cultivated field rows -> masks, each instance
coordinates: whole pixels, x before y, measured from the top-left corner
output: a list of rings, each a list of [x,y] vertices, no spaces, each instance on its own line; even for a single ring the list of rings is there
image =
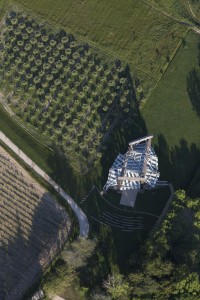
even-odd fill
[[[62,30],[56,33],[51,31],[26,14],[12,11],[5,18],[2,25],[4,29],[1,37],[0,52],[0,76],[2,84],[2,88],[7,95],[7,105],[23,122],[27,124],[30,130],[34,130],[45,138],[51,146],[57,147],[81,169],[85,171],[101,158],[102,141],[105,134],[120,117],[128,116],[134,106],[134,93],[129,72],[119,60],[112,61],[100,56],[85,43],[78,43],[73,36]],[[79,157],[79,163],[76,162]]]
[[[33,181],[29,175],[6,152],[1,146],[0,149],[0,263],[1,267],[0,272],[0,299],[8,300],[20,299],[24,292],[34,281],[47,265],[63,244],[67,237],[70,224],[68,216],[65,212],[51,197],[46,191]]]

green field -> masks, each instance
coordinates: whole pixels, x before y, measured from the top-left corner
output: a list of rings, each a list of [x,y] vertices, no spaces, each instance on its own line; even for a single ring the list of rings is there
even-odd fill
[[[172,19],[176,19],[178,21],[182,22],[182,21],[192,25],[197,25],[194,16],[191,11],[190,6],[196,13],[196,9],[198,5],[196,0],[189,0],[191,1],[183,0],[166,0],[168,1],[162,0],[158,0],[160,1],[154,0],[146,0],[146,3],[153,6],[156,10],[161,11],[165,13],[171,17]]]
[[[191,1],[190,0],[190,5],[191,9],[194,14],[198,19],[199,21],[200,19],[200,6],[199,1],[195,0]]]
[[[143,108],[142,113],[145,120],[148,132],[154,134],[154,144],[156,152],[158,153],[161,176],[174,184],[175,188],[187,188],[200,162],[200,136],[199,131],[200,127],[199,110],[199,71],[199,35],[190,32],[187,36],[185,43],[180,49],[161,80]]]
[[[33,1],[29,0],[16,0],[15,3],[19,3],[32,12],[37,14],[49,22],[54,24],[59,27],[63,27],[66,31],[74,34],[81,39],[91,44],[99,51],[100,49],[114,57],[120,59],[129,65],[133,74],[137,76],[141,82],[141,86],[138,92],[141,96],[154,86],[155,82],[159,79],[170,58],[178,46],[180,39],[184,37],[187,30],[187,28],[162,15],[151,9],[143,2],[128,0],[124,6],[123,1],[96,1],[92,0],[88,1],[75,1],[69,0],[65,1],[61,0],[56,1],[52,0],[37,0]]]

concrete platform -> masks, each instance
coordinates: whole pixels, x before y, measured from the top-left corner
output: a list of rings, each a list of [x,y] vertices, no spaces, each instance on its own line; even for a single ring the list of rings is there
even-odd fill
[[[59,296],[53,296],[55,297],[51,300],[65,300],[65,299]]]
[[[128,190],[122,191],[122,195],[121,197],[120,204],[123,205],[131,207],[134,207],[135,205],[135,203],[138,191],[137,189],[132,189]]]

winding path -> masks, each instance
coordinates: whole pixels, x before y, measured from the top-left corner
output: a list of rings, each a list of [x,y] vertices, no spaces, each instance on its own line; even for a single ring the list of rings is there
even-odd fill
[[[169,183],[169,187],[170,191],[171,192],[167,202],[162,212],[154,226],[152,231],[151,232],[151,233],[154,232],[154,231],[161,223],[165,216],[168,211],[170,205],[173,199],[174,193],[174,189],[172,183]]]
[[[188,28],[194,31],[199,34],[200,34],[200,29],[196,26],[188,21],[189,20],[180,19],[180,16],[172,15],[165,11],[164,11],[162,7],[155,6],[155,5],[147,0],[142,0],[145,4],[155,11],[162,14],[167,17],[175,21],[181,25],[187,26]],[[191,13],[190,16],[194,21],[200,25],[199,20],[195,15],[192,10],[190,5],[189,0],[188,1],[188,6],[190,10]]]
[[[9,139],[8,139],[2,131],[0,131],[0,140],[4,143],[19,157],[30,167],[39,175],[53,187],[55,191],[59,193],[62,198],[64,198],[76,215],[78,219],[79,223],[80,231],[80,236],[83,237],[87,238],[89,233],[89,225],[87,217],[85,214],[72,198],[48,175],[40,168],[23,152]]]

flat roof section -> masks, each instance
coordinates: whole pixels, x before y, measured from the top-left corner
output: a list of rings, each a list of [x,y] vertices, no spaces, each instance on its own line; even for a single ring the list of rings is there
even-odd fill
[[[135,189],[130,189],[128,190],[123,190],[122,192],[121,201],[120,199],[120,204],[123,205],[128,206],[133,208],[135,206],[135,202],[137,197],[137,194],[139,190]]]

